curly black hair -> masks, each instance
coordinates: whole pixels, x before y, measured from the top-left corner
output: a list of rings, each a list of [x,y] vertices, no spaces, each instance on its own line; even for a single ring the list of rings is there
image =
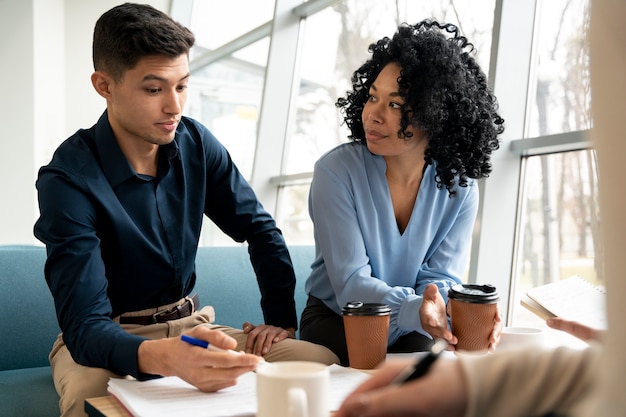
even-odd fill
[[[412,126],[424,130],[428,138],[425,160],[427,166],[437,161],[436,176],[437,186],[448,190],[450,196],[456,195],[455,183],[463,187],[468,186],[468,178],[478,179],[488,177],[492,170],[490,158],[493,151],[499,148],[498,135],[504,131],[504,121],[497,113],[498,106],[496,98],[488,88],[486,76],[472,56],[474,47],[454,24],[443,24],[433,20],[425,20],[414,25],[402,23],[391,39],[385,37],[370,45],[368,50],[373,56],[352,74],[352,90],[344,97],[337,100],[336,105],[344,113],[344,120],[351,132],[348,139],[366,145],[362,116],[363,108],[368,99],[370,87],[382,69],[389,63],[400,64],[399,92],[405,102],[402,108],[401,124],[398,136],[405,139],[413,136],[406,128]]]

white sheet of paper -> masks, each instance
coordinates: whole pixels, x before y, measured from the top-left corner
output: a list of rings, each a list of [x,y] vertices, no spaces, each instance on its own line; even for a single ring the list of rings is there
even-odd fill
[[[188,417],[233,417],[256,416],[256,373],[250,372],[240,377],[237,385],[212,393],[204,393],[177,377],[166,377],[142,382],[134,380],[113,378],[109,380],[108,389],[128,410],[135,417],[151,417],[181,415]],[[338,409],[345,397],[362,382],[369,377],[367,373],[337,365],[330,365],[330,400],[331,410]]]

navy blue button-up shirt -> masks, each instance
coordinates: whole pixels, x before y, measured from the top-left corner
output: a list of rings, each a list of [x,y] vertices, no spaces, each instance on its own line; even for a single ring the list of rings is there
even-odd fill
[[[290,257],[283,238],[273,219],[262,207],[252,189],[237,169],[226,150],[204,126],[190,118],[182,118],[173,142],[160,148],[156,177],[138,175],[130,165],[117,144],[105,112],[93,128],[78,131],[58,147],[49,165],[41,167],[37,182],[40,216],[34,227],[35,236],[46,245],[48,257],[45,268],[45,277],[52,293],[63,338],[74,359],[81,364],[109,369],[117,373],[138,376],[137,349],[144,338],[126,333],[111,318],[129,311],[135,311],[171,303],[191,293],[195,283],[195,258],[204,214],[237,242],[247,241],[252,264],[257,276],[262,298],[261,303],[266,323],[282,327],[297,327],[294,298],[295,276]]]

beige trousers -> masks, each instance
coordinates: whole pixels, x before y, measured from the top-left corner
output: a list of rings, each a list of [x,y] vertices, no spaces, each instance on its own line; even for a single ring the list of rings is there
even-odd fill
[[[55,387],[60,396],[59,406],[62,417],[85,417],[84,404],[85,399],[108,395],[107,386],[109,378],[120,378],[125,376],[115,374],[105,369],[84,366],[76,363],[71,356],[62,339],[62,335],[59,335],[49,355]],[[163,323],[145,326],[139,325],[121,325],[123,329],[129,333],[152,339],[171,337],[176,337],[198,325],[202,325],[223,331],[237,340],[238,344],[236,350],[244,350],[247,337],[242,330],[229,327],[211,324],[214,314],[212,307],[206,307],[188,317]],[[338,359],[335,354],[325,347],[301,340],[291,339],[286,339],[274,345],[269,353],[264,357],[268,361],[301,360],[314,361],[329,364],[338,363]]]

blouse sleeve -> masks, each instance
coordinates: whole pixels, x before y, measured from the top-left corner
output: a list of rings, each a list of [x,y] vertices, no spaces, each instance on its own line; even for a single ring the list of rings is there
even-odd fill
[[[389,338],[392,342],[402,333],[397,323],[398,312],[401,304],[410,296],[416,297],[414,289],[410,286],[391,286],[377,277],[371,266],[368,254],[377,248],[366,247],[362,229],[368,225],[361,224],[364,217],[373,223],[377,221],[371,202],[355,195],[353,183],[318,161],[312,182],[309,203],[309,210],[315,226],[314,231],[318,250],[322,255],[332,291],[338,306],[342,306],[351,301],[357,300],[365,302],[382,302],[390,305],[392,312],[390,322]],[[362,213],[372,211],[371,215]]]

